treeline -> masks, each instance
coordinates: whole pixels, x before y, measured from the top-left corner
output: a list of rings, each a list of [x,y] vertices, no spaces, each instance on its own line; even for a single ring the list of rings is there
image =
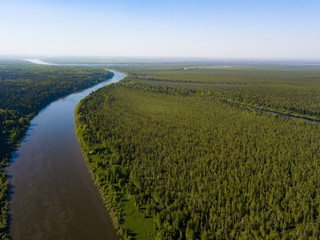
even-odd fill
[[[108,72],[101,68],[81,67],[43,66],[28,64],[23,64],[13,61],[0,61],[0,182],[1,186],[0,201],[1,212],[0,221],[0,233],[1,239],[6,239],[7,235],[6,231],[7,225],[7,198],[9,182],[3,169],[8,165],[10,154],[17,146],[24,136],[29,125],[30,120],[42,109],[51,102],[72,92],[83,89],[103,81],[112,77],[114,73]]]
[[[320,163],[319,152],[320,133],[319,124],[299,119],[291,119],[252,110],[220,100],[207,94],[202,96],[195,90],[164,87],[156,85],[132,83],[141,77],[132,74],[126,80],[99,90],[81,101],[76,112],[77,135],[87,159],[90,169],[114,220],[115,226],[126,239],[209,239],[320,239]],[[129,201],[133,201],[136,207],[147,219],[151,217],[154,221],[154,228],[149,227],[143,235],[138,225],[134,230],[128,216],[133,213],[126,210]]]

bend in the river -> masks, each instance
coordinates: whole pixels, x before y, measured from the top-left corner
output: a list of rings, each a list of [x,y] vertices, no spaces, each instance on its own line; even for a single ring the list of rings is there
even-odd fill
[[[14,153],[7,171],[10,178],[11,190],[9,204],[10,227],[9,231],[10,237],[14,240],[63,240],[118,239],[109,216],[98,191],[94,184],[84,161],[79,144],[75,135],[74,116],[74,110],[78,102],[93,91],[111,83],[121,81],[126,75],[119,72],[114,72],[114,76],[109,80],[80,92],[75,93],[52,103],[39,113],[32,121],[25,138],[21,143],[19,149]],[[32,61],[36,63],[43,63],[39,61]]]

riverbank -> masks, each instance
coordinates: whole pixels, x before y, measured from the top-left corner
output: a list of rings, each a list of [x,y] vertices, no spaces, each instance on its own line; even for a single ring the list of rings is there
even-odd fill
[[[87,166],[96,186],[99,190],[100,194],[112,220],[114,228],[116,229],[119,235],[126,239],[151,240],[155,239],[157,230],[152,214],[146,211],[147,205],[141,203],[137,206],[137,202],[130,193],[130,190],[124,186],[124,181],[120,179],[117,182],[115,176],[109,175],[106,177],[106,172],[109,173],[115,169],[105,166],[101,168],[101,162],[105,161],[99,150],[91,147],[84,138],[85,131],[84,127],[81,123],[82,114],[80,109],[82,105],[91,95],[82,100],[77,106],[75,111],[76,135],[81,147],[82,152]],[[109,154],[114,158],[118,158],[120,157],[115,151]]]

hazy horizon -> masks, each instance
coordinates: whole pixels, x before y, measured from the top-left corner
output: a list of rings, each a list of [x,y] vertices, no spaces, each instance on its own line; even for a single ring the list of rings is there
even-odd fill
[[[155,58],[200,58],[230,60],[267,60],[320,61],[320,48],[318,44],[320,33],[318,29],[320,2],[313,0],[307,2],[297,1],[233,1],[218,2],[203,0],[171,1],[167,0],[161,1],[111,1],[95,0],[91,1],[59,0],[32,0],[28,1],[16,0],[6,1],[0,0],[0,7],[2,11],[0,25],[4,34],[0,41],[0,56],[30,55],[62,57],[70,56],[77,57]]]
[[[75,62],[75,63],[83,61],[83,62],[110,63],[142,63],[155,62],[163,63],[167,62],[178,63],[212,63],[223,64],[232,63],[236,64],[238,63],[251,64],[255,63],[257,64],[261,63],[272,64],[272,63],[277,64],[311,64],[320,65],[320,58],[295,58],[291,59],[285,58],[221,58],[199,57],[183,57],[177,56],[173,57],[161,56],[87,56],[58,55],[54,56],[54,55],[26,55],[13,54],[9,55],[0,55],[0,60],[30,60],[35,60],[39,59],[49,63],[52,59],[52,63],[59,62],[64,63],[71,62]]]

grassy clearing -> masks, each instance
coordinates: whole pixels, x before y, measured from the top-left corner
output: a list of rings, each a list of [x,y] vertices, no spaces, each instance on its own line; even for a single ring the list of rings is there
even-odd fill
[[[123,205],[123,209],[125,213],[124,217],[124,224],[129,233],[132,233],[132,236],[137,240],[151,240],[155,239],[156,235],[156,231],[155,230],[156,226],[152,216],[148,215],[146,215],[146,205],[142,205],[138,209],[134,201],[131,196],[126,194],[124,197]]]

